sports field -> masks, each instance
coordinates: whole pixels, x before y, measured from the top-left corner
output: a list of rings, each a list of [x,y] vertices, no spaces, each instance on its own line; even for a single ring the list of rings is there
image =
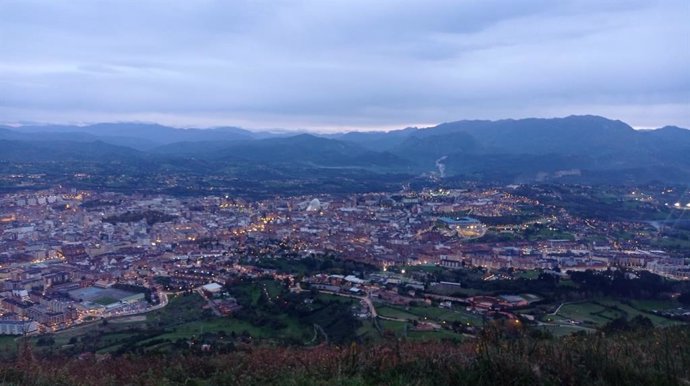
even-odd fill
[[[70,291],[69,292],[70,297],[76,301],[97,303],[106,306],[110,304],[116,303],[127,297],[134,295],[134,293],[114,288],[101,288],[92,286]]]

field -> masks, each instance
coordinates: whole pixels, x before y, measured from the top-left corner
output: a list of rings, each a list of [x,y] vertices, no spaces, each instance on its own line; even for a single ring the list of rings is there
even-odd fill
[[[475,326],[480,326],[482,323],[482,318],[478,315],[470,313],[460,309],[446,309],[429,306],[414,306],[404,307],[388,305],[383,306],[379,304],[375,306],[380,317],[376,322],[380,328],[384,336],[391,334],[397,337],[415,341],[419,340],[428,341],[433,341],[444,339],[461,340],[464,336],[449,329],[442,328],[435,330],[414,330],[414,324],[420,322],[429,322],[444,327],[450,327],[451,323],[458,322]]]
[[[122,299],[134,295],[133,292],[112,288],[87,287],[74,290],[69,292],[70,297],[77,300],[92,302],[102,305],[107,305],[119,302]]]
[[[399,308],[392,306],[377,306],[376,308],[379,315],[383,317],[390,318],[409,320],[418,319],[418,316]]]
[[[446,322],[452,322],[457,321],[474,325],[480,325],[482,320],[481,316],[466,311],[460,308],[447,309],[430,306],[410,306],[406,307],[387,305],[377,305],[376,308],[379,315],[384,317],[391,318],[409,320],[416,320],[420,321],[427,320],[434,321],[439,323]]]
[[[93,302],[105,306],[110,304],[117,303],[119,300],[113,297],[108,296],[105,296],[94,299]]]
[[[587,326],[600,326],[616,318],[623,316],[623,314],[611,308],[592,302],[581,302],[583,303],[567,304],[563,305],[554,318],[556,320],[560,319],[566,321],[572,321]]]
[[[619,318],[630,319],[640,316],[646,317],[657,327],[666,327],[681,324],[681,322],[656,315],[651,312],[656,309],[668,309],[680,306],[676,302],[668,300],[664,301],[622,301],[609,298],[601,298],[593,300],[563,304],[555,315],[547,315],[541,320],[547,324],[540,327],[558,336],[570,334],[579,330],[592,331],[603,327],[607,324]]]
[[[522,270],[524,271],[519,271],[516,275],[517,278],[522,278],[526,279],[531,280],[537,279],[541,271],[537,270]]]

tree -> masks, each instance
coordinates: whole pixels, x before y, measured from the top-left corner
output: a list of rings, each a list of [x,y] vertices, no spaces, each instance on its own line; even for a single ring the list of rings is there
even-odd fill
[[[642,315],[638,315],[631,319],[630,324],[631,328],[635,330],[650,330],[654,328],[654,325],[652,321],[647,317]]]
[[[690,292],[685,292],[678,296],[678,301],[685,306],[690,306]]]
[[[52,337],[48,336],[44,336],[39,338],[36,343],[37,346],[52,346],[55,342],[55,341]]]

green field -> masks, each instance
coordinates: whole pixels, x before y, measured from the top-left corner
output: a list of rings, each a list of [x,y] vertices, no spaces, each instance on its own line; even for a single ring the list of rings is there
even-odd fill
[[[13,336],[1,335],[0,338],[0,357],[5,357],[14,355],[17,351],[18,345],[17,337]]]
[[[571,320],[579,322],[586,326],[600,326],[618,317],[623,316],[622,312],[614,314],[614,310],[608,308],[598,304],[590,302],[583,302],[581,303],[569,304],[563,305],[556,316],[567,321]]]
[[[359,300],[349,297],[340,296],[326,293],[320,293],[315,297],[324,301],[331,301],[349,304],[352,304],[359,303]]]
[[[435,321],[439,323],[446,322],[452,322],[457,321],[477,325],[481,324],[481,316],[457,308],[453,309],[447,309],[431,306],[414,306],[404,307],[388,305],[384,306],[377,305],[376,308],[378,314],[385,317],[409,320],[428,320]]]
[[[374,320],[364,320],[361,327],[357,329],[357,336],[364,341],[378,341],[381,337],[380,333],[376,326]]]
[[[402,338],[407,340],[420,341],[436,341],[444,339],[458,340],[462,340],[463,338],[462,334],[456,333],[451,330],[443,329],[428,331],[415,330],[412,323],[387,320],[378,320],[378,323],[383,331],[383,336],[392,335],[398,338]]]
[[[650,311],[657,310],[663,310],[677,308],[682,306],[677,300],[668,300],[631,300],[630,303],[637,309]]]
[[[397,335],[402,335],[406,328],[406,322],[402,322],[385,320],[379,320],[378,322],[384,332],[387,331],[391,332]]]
[[[112,297],[106,296],[102,297],[101,297],[94,300],[94,304],[95,303],[106,306],[110,304],[117,303],[119,300]]]
[[[396,307],[390,306],[375,306],[378,314],[381,316],[391,318],[402,319],[409,320],[418,319],[418,316]]]
[[[676,303],[672,301],[657,301],[653,300],[645,301],[636,301],[624,302],[619,300],[607,298],[601,298],[596,300],[565,304],[562,306],[556,315],[546,315],[543,319],[545,322],[556,323],[567,326],[572,321],[579,322],[582,327],[599,328],[618,318],[624,318],[629,320],[639,315],[650,319],[655,326],[660,327],[670,326],[679,324],[681,322],[654,315],[651,311],[654,309],[665,309],[677,307]]]
[[[517,278],[522,278],[526,279],[531,280],[537,279],[539,277],[540,271],[538,270],[524,270],[516,273],[515,276]]]
[[[678,306],[675,302],[667,301],[648,301],[626,302],[625,303],[614,300],[600,300],[601,304],[616,307],[629,319],[631,319],[639,315],[649,318],[656,327],[663,327],[681,324],[680,321],[670,319],[650,313],[654,309],[659,309],[674,308]]]

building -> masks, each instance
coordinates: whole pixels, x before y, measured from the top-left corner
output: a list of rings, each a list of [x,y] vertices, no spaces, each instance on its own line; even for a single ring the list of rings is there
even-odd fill
[[[222,289],[224,287],[217,283],[213,282],[202,286],[202,290],[206,293],[211,295],[219,293]]]
[[[37,322],[33,321],[17,320],[0,320],[0,335],[24,335],[34,333],[38,331],[38,326]]]
[[[452,269],[461,268],[463,267],[463,257],[460,255],[441,255],[440,264],[443,267]]]
[[[453,231],[457,232],[457,235],[463,238],[477,238],[481,237],[486,233],[487,227],[478,220],[470,217],[455,218],[445,217],[440,217],[439,221],[448,226]]]

